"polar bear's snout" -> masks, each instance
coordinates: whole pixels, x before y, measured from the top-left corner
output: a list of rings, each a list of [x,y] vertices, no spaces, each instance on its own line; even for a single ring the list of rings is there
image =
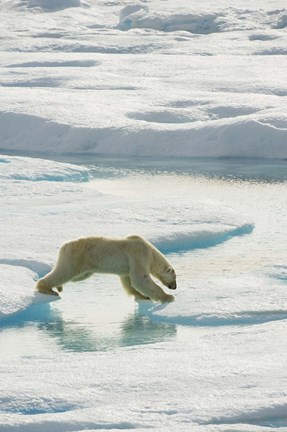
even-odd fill
[[[159,278],[164,285],[170,289],[174,290],[177,288],[176,279],[176,274],[174,270],[170,265],[169,267],[165,269],[163,273],[159,276]]]
[[[177,287],[176,281],[175,281],[170,284],[168,286],[169,289],[175,290]]]

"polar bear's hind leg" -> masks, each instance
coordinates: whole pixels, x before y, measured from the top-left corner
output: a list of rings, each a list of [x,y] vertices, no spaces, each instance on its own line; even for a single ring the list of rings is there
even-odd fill
[[[63,284],[67,283],[67,282],[72,279],[70,275],[66,275],[58,269],[54,269],[44,277],[38,281],[36,288],[39,292],[46,294],[53,295],[58,295],[58,293],[57,292],[53,290],[53,288],[57,288],[58,292],[62,292],[63,290]]]

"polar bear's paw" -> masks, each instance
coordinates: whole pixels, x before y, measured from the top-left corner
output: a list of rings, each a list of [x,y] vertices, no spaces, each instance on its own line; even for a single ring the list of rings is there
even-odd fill
[[[43,294],[49,295],[58,296],[59,294],[51,288],[47,286],[45,282],[41,280],[39,280],[36,287],[37,291]]]
[[[165,297],[160,300],[162,302],[160,303],[172,302],[176,299],[175,298],[173,295],[166,294]]]

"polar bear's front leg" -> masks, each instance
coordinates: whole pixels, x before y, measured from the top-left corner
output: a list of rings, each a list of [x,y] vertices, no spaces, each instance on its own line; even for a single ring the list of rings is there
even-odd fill
[[[145,300],[149,300],[149,297],[143,295],[132,286],[130,277],[127,275],[123,275],[125,276],[120,276],[123,288],[124,288],[128,295],[132,295],[133,296],[137,299]]]
[[[131,272],[130,277],[131,275],[131,280],[132,286],[144,296],[148,297],[152,300],[156,301],[160,301],[161,303],[170,302],[174,301],[174,296],[165,293],[163,289],[158,286],[152,279],[150,275],[147,270],[143,268],[142,264],[134,262],[132,266]]]
[[[145,296],[149,297],[152,300],[162,302],[160,303],[170,302],[174,301],[174,296],[172,295],[166,294],[163,289],[156,284],[149,275],[145,274],[147,275],[142,276],[138,276],[133,278],[132,281],[133,284],[139,292]]]

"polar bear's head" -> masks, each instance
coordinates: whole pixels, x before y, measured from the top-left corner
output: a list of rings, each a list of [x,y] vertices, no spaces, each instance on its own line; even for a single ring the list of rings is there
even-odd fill
[[[176,274],[174,269],[170,266],[166,268],[160,276],[160,280],[163,284],[164,285],[170,289],[176,289],[177,285],[176,284]]]

